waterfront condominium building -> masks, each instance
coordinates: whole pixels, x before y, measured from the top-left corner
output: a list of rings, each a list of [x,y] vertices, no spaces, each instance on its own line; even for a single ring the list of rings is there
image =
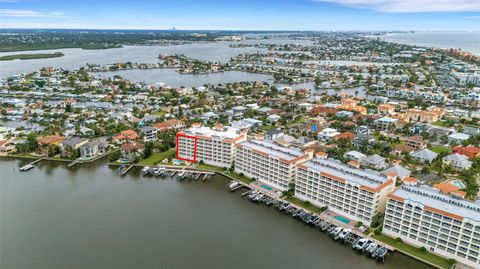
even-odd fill
[[[274,187],[282,191],[288,190],[289,184],[293,182],[295,178],[296,165],[311,158],[313,151],[309,154],[303,152],[297,149],[283,146],[274,143],[270,141],[262,140],[248,140],[236,145],[235,166],[236,173],[243,173],[246,177],[254,178],[266,184]]]
[[[373,170],[363,170],[350,167],[335,159],[315,158],[297,166],[297,172],[295,190],[295,196],[320,207],[328,206],[329,210],[367,225],[371,225],[372,217],[378,213],[384,211],[387,194],[393,190],[395,186],[394,175],[389,175],[385,176]]]
[[[442,188],[426,186],[410,186],[404,185],[388,196],[386,211],[383,228],[383,233],[395,238],[400,237],[404,241],[415,245],[424,247],[430,251],[446,257],[451,258],[474,268],[480,268],[480,200],[470,201],[463,198],[464,193],[453,188],[445,188],[446,183],[442,183]]]
[[[218,126],[212,129],[208,127],[194,126],[176,134],[176,159],[192,162],[198,162],[202,161],[207,164],[228,168],[232,166],[236,149],[235,146],[238,143],[246,140],[247,136],[246,132],[242,132],[235,128],[229,127]]]

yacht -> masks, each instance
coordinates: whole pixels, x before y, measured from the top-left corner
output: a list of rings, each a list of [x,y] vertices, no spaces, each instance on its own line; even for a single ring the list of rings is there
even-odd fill
[[[340,227],[336,227],[330,232],[330,236],[334,237],[335,238],[343,229]]]
[[[375,242],[371,242],[373,243],[369,244],[369,246],[364,250],[367,254],[368,255],[374,251],[378,246],[379,245]]]
[[[142,170],[142,174],[143,176],[149,174],[150,172],[150,167],[149,166],[145,166]]]
[[[367,238],[361,238],[353,247],[353,249],[358,250],[364,249],[363,248],[367,243],[368,245],[369,239]]]
[[[343,239],[348,235],[351,233],[351,229],[346,229],[342,231],[339,235],[339,239]]]

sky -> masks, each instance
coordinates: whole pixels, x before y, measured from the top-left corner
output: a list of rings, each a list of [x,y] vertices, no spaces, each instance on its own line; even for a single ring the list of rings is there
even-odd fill
[[[360,30],[372,31],[391,30],[425,30],[442,31],[447,30],[480,31],[480,0],[222,0],[66,0],[62,1],[54,0],[0,0],[0,28],[58,28],[91,29],[168,29],[174,27],[181,30],[290,30],[337,31]]]

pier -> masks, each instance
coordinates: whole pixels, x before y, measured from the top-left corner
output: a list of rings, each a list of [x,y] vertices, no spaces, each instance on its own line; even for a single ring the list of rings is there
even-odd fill
[[[340,227],[345,230],[349,230],[349,235],[342,238],[343,244],[352,246],[361,238],[365,238],[381,247],[385,248],[387,252],[393,252],[397,250],[392,246],[384,243],[370,236],[362,233],[363,231],[351,225],[347,225],[336,220],[331,216],[329,215],[328,210],[319,214],[315,213],[282,198],[276,196],[261,188],[236,180],[232,180],[229,184],[236,181],[239,185],[231,188],[227,184],[227,189],[232,192],[237,189],[244,187],[249,189],[241,194],[242,197],[248,197],[252,202],[263,203],[267,205],[274,205],[279,210],[288,213],[297,218],[301,215],[309,217],[305,218],[300,218],[300,220],[307,224],[313,225],[315,228],[319,229],[321,225],[328,227]],[[384,255],[377,258],[384,262],[386,253]]]
[[[80,162],[80,159],[77,159],[67,165],[68,169],[69,168]]]
[[[120,175],[123,176],[133,167],[136,165],[133,164],[127,167],[128,168],[122,169],[120,171]]]
[[[144,167],[142,171],[142,175],[148,175],[161,176],[165,175],[172,176],[178,175],[180,180],[186,177],[188,177],[197,182],[201,178],[203,182],[210,176],[215,175],[215,172],[198,170],[193,169],[185,167],[160,166],[153,167]]]
[[[21,167],[20,170],[21,171],[27,171],[35,167],[33,165],[45,159],[45,157],[42,157],[42,158],[35,160],[32,162],[26,165]]]

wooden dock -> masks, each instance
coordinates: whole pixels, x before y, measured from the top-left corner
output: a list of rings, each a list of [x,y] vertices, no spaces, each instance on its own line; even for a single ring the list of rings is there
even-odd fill
[[[20,170],[21,171],[27,171],[35,167],[33,165],[45,159],[45,157],[42,157],[42,158],[35,160],[32,162],[26,165],[21,167]]]
[[[120,175],[123,176],[132,168],[136,165],[133,164],[129,166],[125,169],[120,171]]]
[[[79,159],[77,159],[67,165],[68,169],[69,168],[73,166],[78,163],[80,163],[81,160]]]

